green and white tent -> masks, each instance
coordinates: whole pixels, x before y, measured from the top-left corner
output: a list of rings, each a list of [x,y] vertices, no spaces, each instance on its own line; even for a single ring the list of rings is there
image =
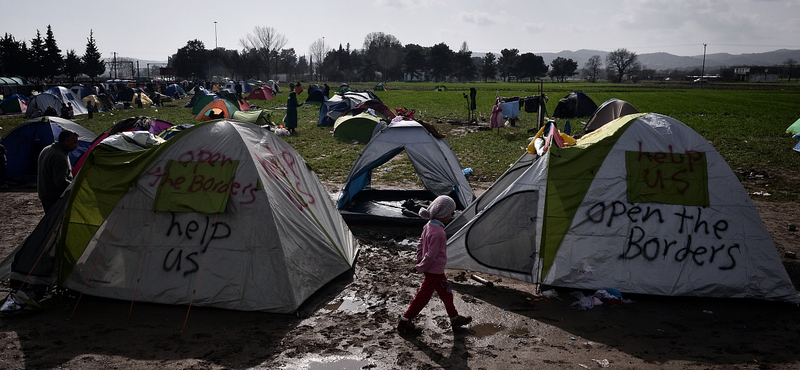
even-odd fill
[[[752,298],[800,303],[800,299],[782,264],[771,238],[755,207],[732,170],[710,143],[686,125],[672,118],[657,114],[634,114],[624,116],[581,138],[575,146],[560,148],[554,145],[510,185],[448,239],[448,267],[488,273],[551,286],[592,290],[612,288],[622,292],[655,295]]]
[[[220,120],[199,124],[183,131],[163,144],[142,150],[122,151],[110,145],[116,137],[112,136],[92,150],[73,184],[61,223],[54,272],[58,285],[96,296],[139,302],[204,306],[238,310],[283,313],[293,312],[312,294],[337,276],[353,267],[358,249],[358,244],[314,172],[291,146],[265,128],[236,120]],[[17,263],[13,273],[24,274],[25,267]],[[133,136],[120,142],[144,144]]]

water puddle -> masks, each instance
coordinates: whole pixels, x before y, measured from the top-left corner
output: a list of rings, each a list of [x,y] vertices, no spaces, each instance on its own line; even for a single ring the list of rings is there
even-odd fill
[[[292,360],[282,369],[322,370],[359,370],[372,368],[376,365],[371,364],[368,360],[363,360],[351,355],[345,356],[335,356],[323,357],[316,355],[310,355],[306,357]]]
[[[308,370],[359,370],[370,364],[369,362],[364,360],[346,359],[339,359],[334,361],[326,362],[320,362],[312,361],[308,363]]]
[[[503,330],[501,326],[494,324],[487,323],[483,324],[479,324],[471,326],[470,329],[475,337],[479,338],[483,338],[488,336],[493,335]]]
[[[336,310],[349,312],[352,313],[359,313],[366,312],[367,306],[365,302],[357,299],[349,298],[345,298],[340,301],[326,305],[324,308],[331,311],[336,311]]]

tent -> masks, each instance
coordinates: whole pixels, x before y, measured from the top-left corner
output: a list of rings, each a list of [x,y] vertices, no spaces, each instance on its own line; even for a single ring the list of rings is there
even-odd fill
[[[579,91],[574,91],[563,98],[559,100],[559,102],[554,110],[553,117],[558,118],[568,118],[589,116],[593,114],[598,108],[595,102],[585,94]]]
[[[61,106],[63,102],[60,98],[54,95],[45,93],[41,93],[31,98],[29,102],[25,113],[26,117],[34,118],[42,116],[42,115],[48,107],[53,107],[60,116]]]
[[[362,143],[369,142],[376,127],[381,123],[381,119],[373,111],[365,110],[352,110],[336,118],[334,126],[334,137],[342,141],[348,142],[355,141]]]
[[[71,188],[55,245],[49,245],[54,260],[52,272],[38,271],[37,278],[53,280],[59,286],[89,295],[129,301],[280,313],[294,312],[312,294],[334,278],[352,268],[358,251],[357,242],[331,202],[328,194],[316,175],[293,148],[267,129],[244,122],[225,120],[199,124],[187,129],[160,145],[136,151],[124,151],[113,147],[118,142],[143,142],[141,132],[129,132],[109,137],[90,153],[90,157]],[[12,278],[21,278],[34,269],[25,257],[36,253],[34,246],[24,244],[13,255]]]
[[[458,209],[462,209],[474,199],[474,194],[463,172],[458,159],[446,141],[434,135],[423,125],[415,121],[399,121],[386,126],[372,137],[354,163],[347,177],[338,199],[338,209],[347,222],[379,222],[386,225],[422,225],[425,221],[415,214],[402,213],[400,205],[406,201],[429,201],[440,195],[450,195],[455,201]],[[373,170],[387,162],[403,152],[407,155],[424,187],[424,190],[409,190],[375,189],[371,188]]]
[[[96,94],[96,91],[94,89],[87,87],[83,85],[74,85],[69,89],[78,99],[82,100],[87,96]]]
[[[638,113],[638,110],[629,103],[623,100],[612,98],[601,104],[588,120],[584,127],[584,132],[587,133],[591,132],[599,128],[605,124],[625,115],[629,114]]]
[[[273,125],[271,118],[271,114],[269,110],[265,110],[257,109],[258,110],[240,111],[234,111],[231,118],[237,120],[247,122],[261,126],[268,125]]]
[[[121,90],[116,94],[116,100],[120,102],[128,102],[131,106],[136,107],[136,100],[137,96],[140,97],[143,106],[149,106],[153,104],[152,100],[148,96],[144,91],[138,88],[132,88],[128,87]]]
[[[274,100],[274,94],[272,89],[267,86],[262,86],[262,87],[255,89],[246,97],[250,100]]]
[[[732,170],[710,143],[685,124],[664,115],[639,113],[624,116],[583,137],[570,147],[550,146],[547,152],[448,240],[448,268],[478,271],[551,286],[590,290],[613,288],[621,292],[654,295],[753,298],[800,303],[800,299],[785,270],[770,236],[753,203]]]
[[[791,134],[794,135],[799,134],[800,132],[800,117],[799,119],[795,121],[795,122],[788,127],[787,126],[786,132]]]
[[[324,90],[317,85],[310,85],[308,91],[308,96],[305,101],[306,104],[321,105],[325,101],[329,98],[324,94]]]
[[[387,89],[384,83],[380,82],[379,82],[375,85],[374,90],[375,91],[386,91]]]
[[[175,93],[177,92],[179,96],[179,98],[183,98],[187,96],[188,95],[184,89],[179,85],[175,84],[169,84],[165,89],[165,94],[169,96],[174,98],[175,97]]]
[[[73,165],[73,177],[77,176],[90,151],[94,149],[98,145],[107,137],[121,132],[132,131],[146,131],[154,135],[158,135],[165,130],[173,126],[171,123],[145,116],[134,116],[119,121],[113,125],[110,129],[98,136],[93,140],[88,148]]]
[[[60,101],[67,104],[71,103],[73,107],[73,111],[75,116],[88,113],[88,111],[81,100],[70,90],[65,87],[61,86],[55,86],[45,91],[44,93],[53,95],[59,98]],[[55,109],[60,113],[60,106]]]
[[[0,113],[4,114],[21,113],[26,113],[27,107],[30,99],[24,95],[14,94],[3,99],[0,103]]]
[[[43,116],[26,121],[7,134],[0,142],[7,148],[7,173],[8,179],[23,182],[37,182],[38,155],[44,147],[57,141],[58,135],[64,128],[77,132],[79,136],[78,146],[76,150],[72,151],[69,156],[71,163],[75,164],[83,153],[87,150],[97,135],[70,120],[49,116]]]
[[[232,81],[228,81],[223,88],[231,92],[236,92],[237,84],[241,90],[241,94],[246,94],[250,93],[254,90],[253,86],[245,81],[238,81],[240,82]]]
[[[203,89],[193,95],[191,99],[183,106],[186,108],[193,108],[197,107],[198,103],[203,97],[208,96],[214,96],[215,94],[207,90]],[[203,107],[208,102],[214,98],[209,98],[205,104],[200,105],[198,109]],[[197,114],[195,111],[193,114]]]
[[[239,111],[238,107],[226,99],[218,99],[210,102],[201,109],[195,118],[197,120],[210,120],[224,118],[231,118],[234,111]]]
[[[280,93],[282,92],[278,83],[279,82],[277,82],[273,80],[268,80],[265,84],[265,86],[267,86],[272,89],[273,92],[276,93]]]
[[[536,153],[535,150],[529,149],[499,177],[484,191],[462,211],[457,213],[451,221],[446,225],[445,230],[448,237],[452,236],[456,232],[485,208],[512,184],[534,163],[540,158]]]
[[[320,108],[319,116],[317,126],[333,126],[337,118],[343,113],[357,107],[366,102],[372,101],[382,103],[380,99],[371,91],[358,92],[348,91],[341,94],[336,94],[328,100],[323,102]]]

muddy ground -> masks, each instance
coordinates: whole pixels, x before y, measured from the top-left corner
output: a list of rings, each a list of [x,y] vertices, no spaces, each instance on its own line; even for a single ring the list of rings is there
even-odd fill
[[[296,316],[135,303],[86,297],[80,299],[51,297],[43,301],[44,311],[0,320],[0,369],[443,369],[588,369],[599,368],[636,369],[800,369],[800,308],[790,304],[748,300],[681,298],[625,295],[634,302],[616,306],[602,305],[583,312],[569,308],[575,300],[567,290],[557,289],[560,298],[542,300],[534,296],[535,286],[492,276],[483,276],[495,285],[488,288],[461,271],[447,271],[456,291],[456,305],[462,313],[475,317],[471,325],[454,333],[449,326],[443,305],[435,297],[418,320],[426,331],[418,338],[400,336],[393,328],[421,282],[421,276],[406,273],[413,260],[416,234],[402,235],[391,230],[355,229],[363,248],[353,272],[338,279],[309,299]],[[0,255],[4,256],[31,231],[42,215],[34,188],[19,187],[0,193]],[[787,252],[800,253],[799,233],[788,229],[796,221],[800,203],[772,203],[756,198],[755,202],[770,231],[786,267],[796,286],[800,283],[800,260],[789,258]],[[10,289],[4,281],[0,289],[3,298]]]

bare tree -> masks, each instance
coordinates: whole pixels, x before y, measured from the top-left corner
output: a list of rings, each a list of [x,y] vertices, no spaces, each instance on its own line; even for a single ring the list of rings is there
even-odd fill
[[[317,76],[318,81],[322,78],[321,73],[321,67],[326,55],[328,51],[328,48],[325,44],[324,37],[314,41],[309,47],[308,53],[316,63],[311,68]]]
[[[784,65],[786,66],[788,75],[788,82],[791,82],[793,71],[797,65],[797,61],[791,58],[788,59],[784,61]]]
[[[277,62],[274,57],[278,52],[288,44],[288,39],[283,35],[277,32],[274,28],[270,27],[254,26],[253,34],[249,34],[244,38],[240,39],[241,46],[247,50],[255,50],[262,62],[261,66],[267,77],[270,77],[271,66],[273,62]]]
[[[598,55],[593,55],[585,64],[583,70],[585,76],[592,82],[596,82],[599,76],[600,70],[601,72],[602,66],[601,57]]]
[[[622,82],[625,75],[634,71],[634,69],[641,67],[638,61],[637,53],[631,52],[624,48],[622,48],[611,52],[606,57],[607,69],[609,73],[609,77],[613,76],[616,82]]]

